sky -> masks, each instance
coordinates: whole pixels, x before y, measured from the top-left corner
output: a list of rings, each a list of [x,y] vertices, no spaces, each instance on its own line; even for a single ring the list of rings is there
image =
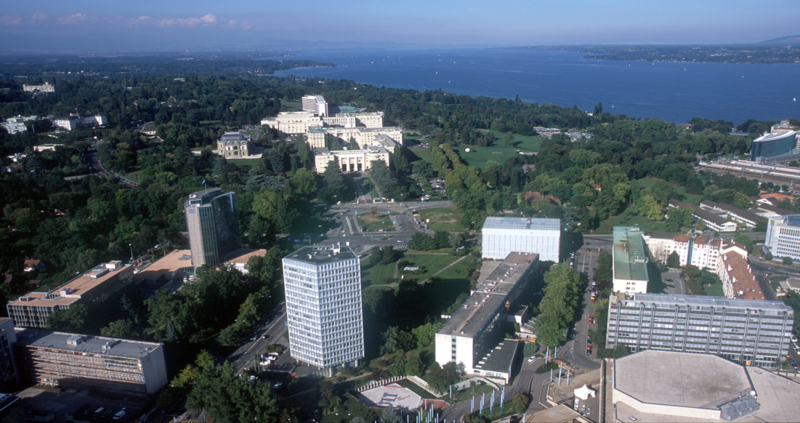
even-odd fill
[[[397,47],[473,47],[590,44],[725,44],[758,42],[774,38],[799,34],[800,0],[675,0],[663,1],[629,0],[604,1],[552,0],[416,0],[392,1],[370,0],[303,1],[245,0],[140,0],[136,1],[100,0],[37,0],[6,2],[0,10],[0,52],[57,52],[82,53],[86,52],[281,49],[385,44]]]

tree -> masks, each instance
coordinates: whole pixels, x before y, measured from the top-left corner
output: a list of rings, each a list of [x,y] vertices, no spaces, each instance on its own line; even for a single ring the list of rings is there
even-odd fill
[[[449,386],[458,381],[459,377],[455,361],[451,361],[441,367],[435,361],[431,366],[429,371],[425,378],[434,391],[445,392],[448,390]]]
[[[402,419],[399,415],[395,414],[392,407],[386,407],[383,411],[378,420],[379,423],[403,423]]]
[[[512,145],[512,147],[515,143],[515,139],[513,133],[509,131],[510,132],[506,132],[503,139],[505,145]]]
[[[312,198],[317,192],[316,180],[313,172],[305,168],[299,169],[289,180],[296,195],[306,198]]]
[[[785,257],[782,259],[782,263],[785,265],[792,265],[793,263],[793,259],[790,257]]]
[[[668,257],[667,262],[667,266],[671,268],[676,268],[680,267],[680,259],[678,253],[674,250]]]
[[[755,228],[754,230],[758,232],[766,232],[766,231],[768,228],[768,222],[764,221],[758,221],[760,222],[756,222]]]
[[[773,260],[773,256],[771,252],[770,251],[767,251],[766,255],[765,253],[765,259],[769,261]]]
[[[434,341],[436,332],[440,329],[443,323],[429,323],[412,329],[412,333],[416,339],[418,348],[423,348],[429,345]]]
[[[701,220],[698,220],[695,226],[695,229],[699,231],[703,231],[706,230],[707,226],[707,225],[704,220],[700,219]]]
[[[86,306],[82,304],[76,304],[67,309],[58,309],[50,315],[47,321],[48,330],[67,332],[84,332],[84,326],[88,312],[88,310]]]
[[[404,356],[405,360],[404,367],[406,375],[419,375],[421,372],[423,364],[419,353],[414,351],[409,351]]]
[[[542,345],[557,346],[566,341],[564,331],[573,322],[575,309],[577,307],[580,290],[580,279],[577,273],[566,262],[552,266],[544,275],[545,287],[545,294],[540,304],[541,313],[537,319],[535,325],[537,336],[537,342]]]
[[[101,329],[101,336],[126,339],[138,339],[141,335],[141,329],[130,319],[122,319],[111,322],[108,326]]]
[[[391,354],[401,349],[401,332],[397,326],[390,326],[381,334],[384,344],[380,348],[380,352],[382,355]]]
[[[530,403],[530,399],[528,395],[524,392],[519,391],[515,393],[512,398],[512,403],[515,413],[524,413]]]
[[[348,144],[349,151],[350,150],[359,150],[360,148],[358,144],[354,138],[352,137],[350,137]]]
[[[405,157],[403,148],[399,145],[395,145],[393,152],[393,163],[396,171],[401,174],[405,174],[409,172],[410,166],[407,158]]]

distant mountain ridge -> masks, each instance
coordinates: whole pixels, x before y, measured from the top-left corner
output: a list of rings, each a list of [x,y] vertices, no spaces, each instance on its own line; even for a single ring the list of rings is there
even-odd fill
[[[794,35],[792,36],[786,36],[763,41],[756,44],[775,45],[794,45],[792,46],[800,45],[800,35]]]

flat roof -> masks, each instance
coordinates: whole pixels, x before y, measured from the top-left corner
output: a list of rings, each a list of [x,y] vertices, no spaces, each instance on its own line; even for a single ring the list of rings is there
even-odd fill
[[[582,416],[579,413],[563,404],[562,404],[531,414],[527,421],[534,423],[540,422],[545,423],[556,423],[573,422],[577,420]]]
[[[232,252],[225,256],[225,262],[233,264],[246,264],[250,258],[254,256],[258,256],[262,257],[266,255],[266,250],[262,249],[258,250],[254,250],[249,248],[244,248]]]
[[[182,268],[192,267],[191,254],[191,250],[173,250],[173,251],[139,271],[134,277],[134,280],[137,284],[145,280],[156,280],[169,273],[173,273]]]
[[[506,296],[512,289],[531,264],[537,264],[540,256],[534,253],[524,253],[512,252],[497,267],[477,288],[464,304],[463,303],[437,333],[467,337],[474,337],[496,313],[506,300]]]
[[[613,229],[613,239],[614,279],[631,280],[648,280],[647,263],[647,257],[644,246],[643,233],[637,227],[621,227],[615,226]]]
[[[743,310],[748,309],[756,309],[771,310],[781,312],[793,312],[793,309],[781,301],[726,298],[700,295],[662,294],[644,293],[637,293],[632,295],[628,295],[624,301],[629,302],[645,304],[664,304],[671,308],[674,304],[694,306],[738,308]]]
[[[509,373],[513,358],[518,347],[519,341],[506,339],[489,351],[485,357],[480,359],[477,365],[474,366],[475,369],[480,369],[484,371],[488,371],[500,373]],[[480,364],[482,360],[484,364]]]
[[[73,351],[77,352],[101,354],[114,357],[141,358],[162,347],[163,343],[137,341],[133,340],[123,340],[116,338],[93,336],[77,334],[45,331],[38,329],[16,329],[17,340],[16,344],[24,346],[32,346],[42,348],[53,348],[64,351]],[[74,339],[81,336],[82,341],[76,345],[67,344],[68,339]],[[110,349],[103,349],[107,342],[121,341]]]
[[[644,403],[695,408],[713,409],[740,397],[740,394],[748,395],[753,388],[744,366],[714,355],[652,350],[647,350],[620,358],[615,360],[613,380],[614,388]]]
[[[107,269],[103,263],[97,266],[75,278],[47,292],[31,292],[9,303],[9,305],[23,305],[52,307],[56,305],[68,305],[80,300],[81,296],[112,278],[122,273],[131,269],[131,265],[123,265],[114,270]],[[59,295],[60,291],[65,289],[69,289],[68,297]],[[102,270],[107,270],[107,272],[96,278],[91,276]],[[45,298],[51,293],[58,297],[50,299]],[[41,302],[38,300],[46,300],[46,302]],[[21,298],[27,298],[27,300],[21,300]]]
[[[343,260],[354,259],[358,257],[350,247],[346,246],[338,248],[323,246],[305,246],[283,258],[317,265],[322,264],[327,264]]]
[[[482,230],[491,229],[531,230],[549,230],[560,231],[561,227],[560,219],[534,218],[491,217],[486,217]]]
[[[757,367],[747,367],[746,371],[758,395],[758,402],[761,406],[760,410],[747,417],[756,417],[759,421],[774,422],[796,422],[800,417],[800,402],[796,400],[800,397],[800,385],[796,381],[773,373]]]

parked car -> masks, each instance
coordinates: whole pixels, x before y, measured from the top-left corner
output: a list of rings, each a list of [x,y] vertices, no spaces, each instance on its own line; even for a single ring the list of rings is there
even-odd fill
[[[587,345],[587,355],[591,355],[592,351],[592,347],[591,345]]]
[[[594,320],[593,316],[589,316],[588,321],[588,322],[590,325],[593,324],[593,320]]]

